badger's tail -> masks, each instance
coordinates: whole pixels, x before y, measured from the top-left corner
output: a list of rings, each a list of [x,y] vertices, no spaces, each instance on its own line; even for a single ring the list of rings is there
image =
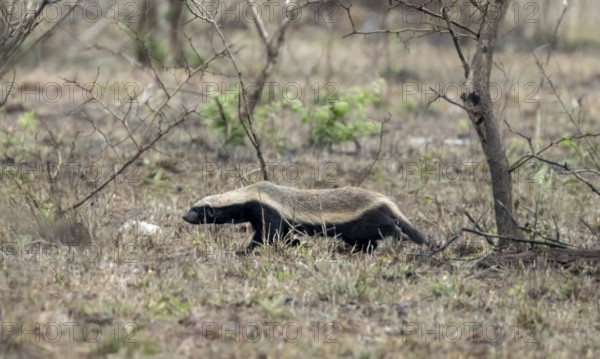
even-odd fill
[[[425,244],[429,242],[425,236],[410,223],[405,221],[399,218],[397,223],[398,229],[398,236],[397,240],[401,238],[401,233],[403,233],[411,240],[420,245]]]

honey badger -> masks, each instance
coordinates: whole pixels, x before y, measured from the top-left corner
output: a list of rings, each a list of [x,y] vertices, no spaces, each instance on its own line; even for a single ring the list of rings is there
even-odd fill
[[[419,244],[425,243],[425,238],[409,221],[389,198],[379,193],[354,187],[345,187],[333,189],[309,190],[281,186],[263,181],[243,188],[203,198],[192,207],[183,217],[185,221],[192,224],[211,223],[218,224],[250,222],[255,232],[251,242],[246,249],[237,254],[246,254],[252,252],[256,247],[262,245],[265,238],[271,244],[276,234],[283,238],[292,231],[297,231],[312,235],[336,236],[357,249],[366,252],[372,252],[377,246],[378,240],[390,236],[400,240],[403,233],[411,240]]]

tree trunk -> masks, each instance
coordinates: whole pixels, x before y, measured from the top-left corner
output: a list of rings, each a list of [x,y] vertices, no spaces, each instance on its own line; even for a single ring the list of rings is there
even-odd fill
[[[177,66],[181,66],[185,65],[185,58],[184,54],[182,41],[181,37],[179,33],[184,31],[180,27],[181,23],[180,19],[181,19],[184,2],[180,0],[171,0],[170,3],[169,18],[171,49],[172,51],[174,64]]]
[[[499,126],[494,117],[493,105],[489,90],[490,78],[493,62],[493,57],[498,31],[505,17],[510,1],[506,0],[497,0],[490,3],[480,31],[476,52],[471,62],[472,76],[472,93],[463,93],[461,97],[463,101],[469,117],[479,137],[490,171],[497,230],[499,235],[516,238],[520,237],[518,226],[513,215],[512,182],[505,150],[503,145]],[[500,240],[499,244],[504,249],[508,248],[509,240]]]
[[[149,52],[147,40],[149,35],[156,29],[158,24],[156,12],[156,0],[143,0],[142,2],[137,32],[140,42],[142,43],[136,44],[136,57],[138,62],[139,62],[144,66],[149,66],[151,63],[151,58]]]

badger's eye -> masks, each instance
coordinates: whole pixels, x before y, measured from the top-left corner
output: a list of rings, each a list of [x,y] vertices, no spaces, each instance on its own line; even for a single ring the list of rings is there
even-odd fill
[[[205,215],[208,217],[214,217],[215,212],[213,207],[206,206],[204,210],[205,210]]]

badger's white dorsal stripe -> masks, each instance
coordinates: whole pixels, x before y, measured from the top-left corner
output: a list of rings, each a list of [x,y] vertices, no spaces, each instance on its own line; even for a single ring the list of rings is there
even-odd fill
[[[374,247],[376,241],[387,235],[400,236],[399,229],[415,242],[422,243],[424,238],[401,212],[397,205],[383,194],[353,187],[317,190],[313,189],[300,189],[276,185],[269,182],[259,182],[252,185],[224,193],[206,197],[196,203],[183,219],[191,223],[232,223],[251,222],[256,232],[261,236],[268,232],[284,234],[292,228],[297,227],[314,234],[327,234],[334,233],[349,243],[363,244],[368,243]],[[262,243],[262,239],[256,236],[252,241]],[[269,234],[269,240],[273,240]]]
[[[377,206],[386,205],[400,218],[404,221],[410,223],[395,204],[384,195],[354,187],[345,187],[334,189],[313,190],[315,189],[303,190],[290,187],[280,186],[264,181],[249,186],[221,194],[206,197],[198,202],[193,206],[209,205],[215,207],[219,207],[241,202],[257,201],[278,209],[281,214],[286,218],[309,223],[342,223],[352,219]]]

